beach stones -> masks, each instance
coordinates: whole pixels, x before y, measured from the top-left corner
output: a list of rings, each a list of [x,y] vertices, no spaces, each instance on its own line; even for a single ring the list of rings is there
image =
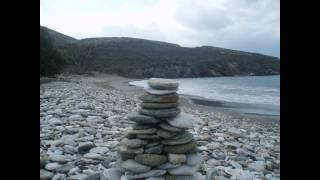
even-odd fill
[[[194,175],[196,172],[196,168],[194,167],[189,166],[185,165],[181,165],[183,166],[179,166],[179,167],[168,170],[168,173],[171,175]]]
[[[143,147],[148,148],[153,147],[161,144],[160,141],[149,141],[148,144],[147,144]]]
[[[121,165],[121,167],[125,169],[126,170],[128,170],[135,173],[143,173],[148,171],[151,170],[151,167],[140,164],[137,162],[131,159],[124,161]]]
[[[128,134],[153,134],[157,132],[157,129],[153,128],[149,128],[151,129],[147,129],[133,130],[129,131]]]
[[[196,166],[194,165],[200,164],[200,163],[202,159],[202,157],[200,153],[189,153],[191,154],[187,154],[187,160],[186,164],[192,166]]]
[[[131,127],[135,130],[148,129],[153,128],[155,127],[149,124],[141,124],[137,123],[135,124]]]
[[[163,150],[163,145],[161,144],[153,147],[147,148],[145,148],[145,153],[150,154],[161,154]]]
[[[141,103],[141,105],[139,105],[143,108],[148,109],[161,109],[176,108],[178,105],[179,104],[175,102],[173,103]]]
[[[162,129],[173,132],[182,132],[183,130],[183,129],[175,127],[172,126],[166,123],[161,123],[160,126]]]
[[[79,153],[84,154],[88,152],[89,152],[90,149],[96,147],[92,142],[86,142],[82,143],[79,143],[78,150]]]
[[[194,176],[190,176],[184,175],[185,176],[181,175],[177,176],[171,175],[165,175],[165,180],[202,180],[204,179],[200,179],[193,175]]]
[[[168,145],[172,145],[185,144],[193,140],[193,135],[191,133],[187,132],[183,132],[182,134],[179,134],[175,136],[170,138],[171,139],[165,139],[161,141],[163,143],[161,144]]]
[[[180,164],[186,161],[187,159],[186,155],[184,154],[168,154],[168,158],[170,163],[175,164]]]
[[[192,141],[186,144],[178,145],[170,145],[170,146],[168,145],[164,146],[164,152],[169,153],[178,154],[182,154],[192,151],[195,147],[196,149],[196,142],[194,141]]]
[[[176,132],[172,132],[161,129],[160,128],[157,132],[157,135],[162,138],[167,139],[165,138],[170,138],[178,134]]]
[[[135,137],[146,140],[156,140],[160,138],[159,136],[155,134],[156,135],[146,134],[139,134]]]
[[[140,108],[139,113],[144,115],[151,116],[158,118],[168,118],[177,116],[181,111],[179,108],[171,108],[169,109],[156,110],[152,109],[141,109]]]
[[[154,166],[158,166],[165,163],[166,161],[167,163],[167,156],[163,155],[151,154],[142,154],[135,156],[135,160],[140,163],[144,165],[154,167]]]
[[[148,80],[148,84],[151,88],[155,89],[164,90],[177,90],[178,86],[178,82],[176,80],[170,79],[154,78],[152,78]]]
[[[157,167],[160,169],[167,169],[165,170],[169,169],[172,169],[180,166],[180,164],[173,164],[168,162],[164,164],[163,164]]]
[[[148,81],[149,87],[145,89],[146,93],[138,98],[143,101],[140,105],[138,112],[132,112],[127,115],[127,119],[135,123],[125,136],[119,145],[118,152],[121,158],[119,163],[123,172],[120,180],[140,179],[151,180],[164,180],[169,179],[176,180],[200,180],[195,175],[197,172],[197,166],[201,161],[201,154],[197,152],[197,145],[192,134],[186,131],[193,127],[193,116],[181,112],[178,101],[179,97],[176,92],[178,89],[178,84],[175,80],[165,79],[153,78]]]
[[[160,90],[149,88],[145,88],[145,91],[150,94],[157,95],[164,95],[176,93],[176,90]]]
[[[147,142],[140,139],[126,139],[126,138],[122,140],[122,143],[129,148],[137,148],[141,147],[146,144],[147,144]]]
[[[127,154],[131,155],[142,154],[144,150],[143,148],[128,148],[127,146],[123,145],[122,144],[119,148],[119,152],[123,154]]]
[[[184,129],[192,128],[193,126],[193,117],[190,115],[184,113],[180,113],[180,114],[173,118],[168,120],[167,121],[169,125],[179,128],[186,128]]]
[[[147,93],[146,93],[142,95],[138,98],[144,102],[142,103],[156,103],[160,104],[165,103],[176,103],[178,101],[179,97],[177,93],[165,95],[155,95]]]
[[[127,118],[132,121],[137,122],[135,123],[149,124],[153,124],[158,123],[161,121],[154,118],[154,117],[142,115],[135,112],[132,113],[130,113]]]
[[[128,172],[124,175],[129,179],[139,179],[152,177],[156,177],[164,175],[166,172],[166,170],[155,169],[144,173],[137,174],[133,174],[129,172]]]

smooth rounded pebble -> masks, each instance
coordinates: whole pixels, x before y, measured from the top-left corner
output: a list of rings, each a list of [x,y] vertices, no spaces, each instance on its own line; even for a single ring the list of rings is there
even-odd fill
[[[186,144],[178,145],[165,145],[164,148],[164,152],[176,154],[183,154],[191,151],[195,148],[196,148],[197,145],[195,141],[192,141]]]
[[[196,173],[196,168],[194,167],[189,166],[185,165],[183,165],[176,168],[167,170],[169,171],[167,172],[172,175],[192,175]]]
[[[187,154],[187,160],[186,164],[192,166],[200,164],[201,160],[202,160],[202,156],[201,154],[197,152],[198,153],[193,153]]]
[[[143,173],[148,171],[151,170],[151,167],[143,165],[131,159],[130,159],[128,160],[127,160],[122,163],[121,162],[121,167],[132,172],[137,173]]]
[[[168,157],[168,159],[170,163],[175,164],[180,164],[186,161],[187,159],[186,155],[184,154],[170,154],[169,152]]]
[[[165,174],[166,172],[166,170],[163,170],[156,169],[149,171],[145,173],[135,174],[131,174],[127,173],[126,175],[128,179],[138,179],[142,178],[155,177],[161,176]]]
[[[139,148],[147,144],[147,142],[140,139],[130,139],[124,138],[121,143],[128,147],[129,148]]]
[[[142,154],[144,150],[143,148],[139,148],[131,149],[124,145],[120,145],[119,150],[120,153],[123,154],[134,155],[138,154]]]
[[[55,175],[51,172],[47,171],[43,169],[40,169],[40,180],[48,180],[50,179]]]
[[[153,167],[158,166],[165,163],[167,160],[167,156],[163,155],[151,154],[141,154],[136,156],[135,157],[135,161],[144,165]]]
[[[157,95],[163,95],[172,94],[176,93],[177,90],[159,90],[151,88],[147,87],[149,88],[144,88],[145,91],[150,94]]]
[[[177,102],[171,103],[150,103],[144,102],[140,104],[141,107],[145,109],[165,109],[174,108],[178,107],[179,104]]]
[[[167,145],[175,145],[184,144],[188,143],[193,140],[193,135],[191,133],[187,132],[182,132],[184,133],[181,133],[168,139],[161,140],[162,144]]]
[[[193,117],[194,116],[181,112],[183,113],[181,113],[175,117],[173,118],[171,118],[167,120],[168,124],[170,124],[170,125],[178,128],[182,128],[186,129],[193,128],[193,122],[194,124]]]
[[[139,99],[145,103],[174,103],[178,101],[179,99],[179,97],[177,93],[164,95],[155,95],[147,93],[144,94],[140,96],[139,95]]]
[[[139,113],[144,115],[151,116],[158,118],[168,118],[177,116],[181,111],[179,108],[172,108],[170,109],[155,110],[153,109],[141,109],[140,108]]]
[[[176,90],[178,88],[178,84],[177,80],[172,79],[156,78],[151,78],[148,80],[148,84],[151,88],[155,89],[164,90]]]
[[[142,115],[136,112],[131,112],[133,113],[128,114],[127,118],[132,121],[137,122],[135,123],[148,124],[155,124],[160,122],[160,120],[153,118],[155,117]]]
[[[137,134],[135,135],[140,134],[153,134],[157,132],[157,129],[153,128],[148,129],[136,130],[132,130],[127,133],[132,134]]]
[[[160,126],[162,129],[172,132],[182,132],[184,129],[174,127],[166,123],[161,123]]]

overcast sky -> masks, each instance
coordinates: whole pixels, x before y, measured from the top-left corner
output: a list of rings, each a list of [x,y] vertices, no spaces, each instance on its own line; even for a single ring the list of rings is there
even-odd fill
[[[254,52],[280,57],[280,0],[40,0],[40,24],[47,27],[78,39],[93,37],[131,37],[163,41],[178,44],[182,46],[191,47],[207,45],[245,51]]]

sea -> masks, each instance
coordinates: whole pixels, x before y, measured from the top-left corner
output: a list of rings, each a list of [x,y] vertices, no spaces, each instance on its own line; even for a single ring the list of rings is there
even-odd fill
[[[279,74],[274,76],[247,76],[225,77],[216,77],[194,78],[181,78],[176,80],[179,82],[179,88],[178,93],[181,94],[195,96],[211,100],[222,102],[239,111],[249,114],[260,114],[265,115],[280,116],[280,78]],[[141,80],[139,81],[135,81],[129,82],[129,84],[142,87],[147,87],[147,80]]]

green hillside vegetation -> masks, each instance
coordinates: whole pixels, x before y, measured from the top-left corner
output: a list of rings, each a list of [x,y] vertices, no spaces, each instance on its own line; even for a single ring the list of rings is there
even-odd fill
[[[178,45],[169,43],[141,39],[121,37],[123,38],[91,38],[79,40],[66,36],[54,31],[49,34],[54,39],[58,39],[58,48],[66,60],[65,71],[75,73],[88,73],[92,71],[96,71],[108,73],[115,73],[123,76],[140,78],[157,77],[177,78],[180,77],[203,77],[224,76],[247,75],[274,75],[280,73],[280,62],[279,58],[258,54],[207,46],[192,48],[182,47]]]
[[[51,76],[56,74],[61,73],[66,64],[66,60],[59,51],[56,46],[53,39],[48,32],[48,30],[44,28],[40,28],[40,76]]]

